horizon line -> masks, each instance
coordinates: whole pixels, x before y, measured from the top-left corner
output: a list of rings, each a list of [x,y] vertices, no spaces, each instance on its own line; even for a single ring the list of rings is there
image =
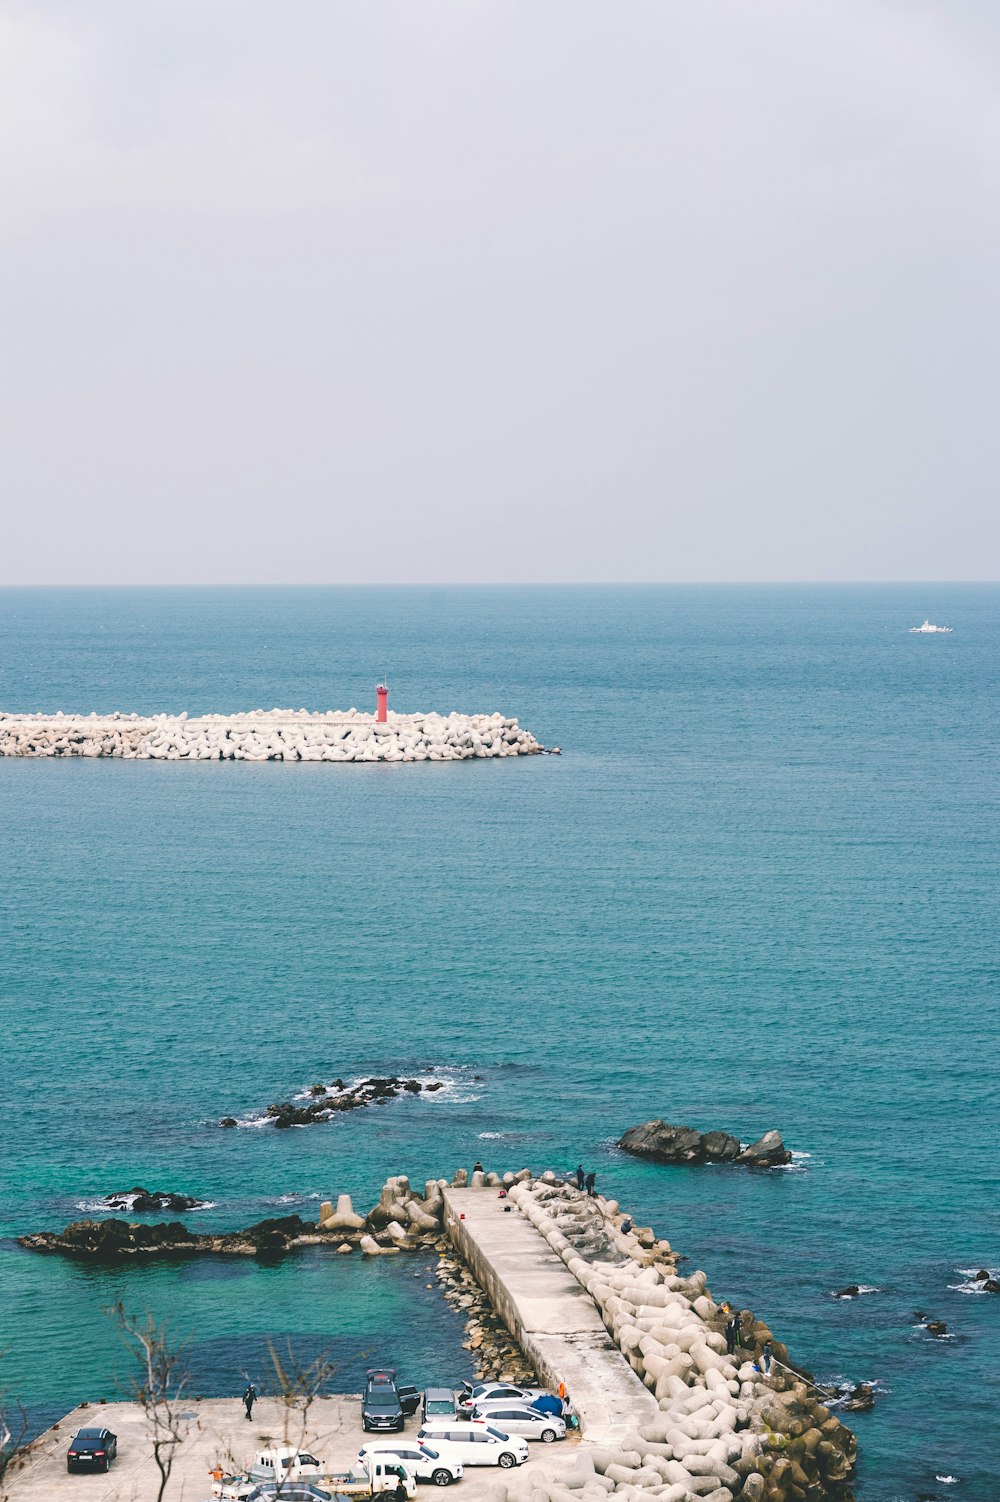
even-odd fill
[[[111,589],[192,589],[439,589],[443,588],[508,589],[763,587],[849,587],[872,586],[883,587],[993,585],[1000,583],[998,578],[831,579],[748,579],[685,579],[545,580],[523,581],[444,580],[276,581],[121,581],[0,583],[0,590]]]

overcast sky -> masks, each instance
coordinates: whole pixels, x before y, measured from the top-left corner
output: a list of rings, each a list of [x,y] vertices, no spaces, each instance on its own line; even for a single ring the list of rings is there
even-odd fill
[[[1000,9],[992,0],[191,0],[0,0],[0,583],[55,583],[883,579],[999,577]]]

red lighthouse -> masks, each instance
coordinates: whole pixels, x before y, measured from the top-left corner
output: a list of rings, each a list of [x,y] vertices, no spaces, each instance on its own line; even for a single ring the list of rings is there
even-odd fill
[[[376,689],[377,697],[377,723],[383,723],[387,722],[387,715],[388,687],[386,683],[378,684]]]

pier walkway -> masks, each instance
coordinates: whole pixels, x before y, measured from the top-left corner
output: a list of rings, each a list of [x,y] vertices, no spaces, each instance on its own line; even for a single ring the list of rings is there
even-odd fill
[[[496,1188],[472,1189],[445,1188],[445,1230],[545,1383],[555,1389],[563,1382],[580,1419],[583,1438],[597,1444],[614,1444],[641,1425],[660,1417],[658,1404],[609,1336],[594,1302],[540,1233],[509,1199],[499,1199]]]

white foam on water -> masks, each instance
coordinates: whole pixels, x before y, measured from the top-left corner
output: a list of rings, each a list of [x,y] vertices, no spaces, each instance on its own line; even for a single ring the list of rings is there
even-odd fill
[[[433,1102],[444,1099],[453,1104],[464,1104],[477,1102],[482,1099],[483,1092],[470,1089],[472,1082],[461,1079],[444,1079],[439,1075],[432,1075],[420,1080],[422,1084],[432,1083],[441,1083],[442,1089],[435,1091],[427,1092],[426,1088],[417,1098]],[[463,1089],[466,1093],[460,1093]]]
[[[483,1131],[478,1134],[479,1139],[484,1140],[500,1140],[505,1138],[509,1134],[502,1132],[497,1132]]]
[[[944,1484],[957,1484],[959,1480],[959,1477],[948,1474],[942,1475],[935,1475],[935,1480]]]
[[[940,1341],[949,1341],[958,1338],[954,1332],[947,1331],[940,1335],[932,1335],[932,1338],[935,1342]],[[920,1331],[927,1331],[929,1322],[928,1320],[912,1325],[912,1329]]]
[[[982,1295],[987,1293],[983,1280],[977,1280],[975,1276],[979,1271],[986,1271],[991,1279],[997,1279],[1000,1275],[999,1270],[981,1265],[974,1268],[960,1268],[955,1270],[969,1280],[958,1284],[951,1284],[947,1285],[950,1291],[955,1291],[970,1295]]]

